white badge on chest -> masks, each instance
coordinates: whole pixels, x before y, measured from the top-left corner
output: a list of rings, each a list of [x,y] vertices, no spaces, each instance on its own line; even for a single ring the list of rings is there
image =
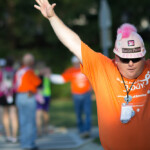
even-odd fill
[[[128,123],[133,116],[135,115],[135,111],[133,110],[132,105],[126,105],[124,102],[122,105],[121,111],[121,115],[120,119],[122,123]]]

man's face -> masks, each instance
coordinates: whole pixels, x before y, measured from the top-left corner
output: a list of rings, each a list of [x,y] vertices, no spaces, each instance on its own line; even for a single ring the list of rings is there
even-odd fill
[[[134,79],[138,77],[143,71],[145,63],[145,59],[144,57],[140,58],[132,59],[125,59],[118,57],[120,56],[115,55],[115,62],[118,67],[119,70],[122,75],[126,78],[130,79]]]

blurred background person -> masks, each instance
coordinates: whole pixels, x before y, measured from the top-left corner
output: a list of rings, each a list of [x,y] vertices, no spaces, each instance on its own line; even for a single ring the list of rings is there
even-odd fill
[[[72,83],[71,84],[71,90],[72,96],[74,103],[75,110],[76,114],[77,122],[78,129],[81,137],[85,138],[90,136],[91,124],[92,105],[91,94],[91,86],[88,80],[85,75],[81,73],[80,67],[80,63],[79,59],[75,56],[74,55],[71,59],[73,66],[65,70],[62,74],[62,75],[55,74],[51,74],[50,77],[51,82],[57,84],[62,84],[68,82]]]
[[[23,66],[17,71],[15,76],[16,80],[17,95],[16,96],[16,102],[18,110],[19,120],[19,129],[21,148],[31,150],[37,150],[38,148],[37,149],[35,141],[36,139],[36,132],[37,134],[36,127],[36,106],[35,93],[37,92],[37,88],[40,84],[41,82],[40,78],[36,75],[35,74],[32,68],[34,63],[34,57],[32,54],[28,53],[23,56],[22,63]]]
[[[6,141],[9,142],[16,143],[17,141],[18,122],[17,107],[16,109],[15,100],[15,94],[14,79],[15,71],[13,67],[13,63],[14,63],[13,59],[10,56],[6,61],[6,66],[2,69],[1,70],[0,88],[1,94],[0,100],[0,104],[3,108],[2,120],[5,131],[6,137]]]
[[[42,82],[41,83],[39,87],[38,86],[38,91],[36,95],[37,105],[37,112],[36,119],[37,123],[38,135],[40,136],[44,134],[48,133],[48,128],[50,116],[49,112],[51,96],[51,87],[49,78],[50,72],[50,68],[46,67],[42,68],[41,68],[39,72],[39,76]]]
[[[1,100],[3,96],[3,92],[4,91],[0,90],[0,134],[2,137],[4,133],[2,132],[4,131],[3,128],[2,116],[3,110],[1,103]],[[1,83],[2,79],[2,70],[3,68],[6,64],[6,59],[0,58],[0,82]],[[0,86],[1,87],[2,87],[1,84],[0,83]]]

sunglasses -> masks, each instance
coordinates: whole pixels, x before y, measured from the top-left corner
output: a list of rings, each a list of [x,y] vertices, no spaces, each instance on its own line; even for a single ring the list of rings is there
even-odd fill
[[[131,61],[134,63],[136,63],[142,60],[143,58],[144,57],[140,58],[136,58],[128,59],[120,58],[119,56],[119,58],[122,63],[126,63],[126,64],[130,62]]]

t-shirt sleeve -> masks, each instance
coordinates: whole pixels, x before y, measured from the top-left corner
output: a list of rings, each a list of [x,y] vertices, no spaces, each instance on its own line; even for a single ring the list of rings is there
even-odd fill
[[[70,68],[66,69],[62,74],[62,76],[65,82],[69,82],[71,79],[72,73]]]
[[[31,84],[35,87],[37,87],[41,84],[41,80],[33,71],[29,71],[28,74],[29,79]]]
[[[91,83],[92,84],[96,83],[97,79],[95,78],[98,77],[105,76],[107,71],[105,70],[109,69],[110,65],[112,65],[112,60],[100,53],[93,51],[90,47],[85,44],[86,43],[81,42],[81,46],[82,60],[82,64],[80,66],[82,73],[84,73],[87,77]]]

